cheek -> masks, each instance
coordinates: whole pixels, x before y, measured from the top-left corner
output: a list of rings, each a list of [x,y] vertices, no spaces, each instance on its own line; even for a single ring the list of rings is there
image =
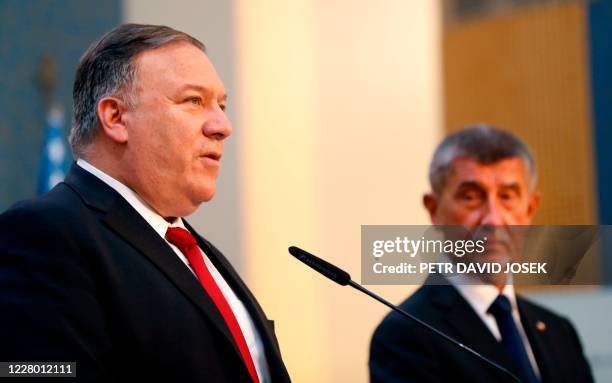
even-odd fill
[[[144,139],[149,141],[152,153],[155,157],[167,162],[165,166],[173,167],[173,165],[184,164],[193,160],[195,149],[194,150],[193,140],[185,136],[184,131],[179,125],[170,121],[165,121],[166,123],[162,125],[157,125],[150,133],[149,137]]]
[[[440,224],[448,224],[450,225],[460,223],[462,222],[467,212],[459,206],[455,204],[451,203],[442,203],[437,211],[436,215],[437,223]]]
[[[150,111],[148,107],[146,110],[139,113],[139,117],[130,128],[129,133],[129,139],[131,140],[132,144],[142,149],[143,153],[142,154],[147,157],[153,157],[154,154],[159,152],[167,140],[164,124],[160,120],[156,113]]]
[[[531,223],[531,217],[529,211],[529,206],[528,201],[524,200],[519,201],[521,202],[513,206],[508,208],[506,211],[506,215],[508,224],[513,225],[525,225]]]
[[[520,225],[525,225],[530,223],[530,219],[526,213],[524,214],[520,213],[516,213],[512,215],[512,222],[509,224]]]

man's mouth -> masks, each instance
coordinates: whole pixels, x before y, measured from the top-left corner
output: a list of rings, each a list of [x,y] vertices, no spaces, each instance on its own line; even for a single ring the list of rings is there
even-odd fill
[[[217,162],[219,162],[221,158],[221,153],[215,152],[210,152],[205,154],[201,157],[208,158]]]

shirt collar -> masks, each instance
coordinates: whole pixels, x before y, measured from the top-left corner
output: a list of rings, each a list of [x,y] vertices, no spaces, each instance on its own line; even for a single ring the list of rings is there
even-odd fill
[[[488,310],[500,293],[500,290],[494,285],[479,283],[481,284],[474,284],[474,281],[462,280],[461,276],[456,278],[451,278],[450,281],[460,293],[472,306],[476,312],[482,315],[488,314]],[[516,298],[514,289],[512,284],[506,284],[501,292],[504,295],[509,299],[513,311],[517,310]]]
[[[512,276],[508,277],[508,282],[501,291],[494,285],[484,283],[480,280],[471,275],[465,274],[453,274],[449,275],[445,275],[446,279],[451,283],[468,302],[479,315],[487,315],[489,308],[496,299],[498,295],[503,294],[509,299],[512,307],[512,311],[518,312],[518,307],[516,301],[515,291],[512,282]],[[442,262],[452,262],[449,256],[443,254]]]
[[[164,239],[168,227],[180,227],[186,229],[180,216],[171,223],[168,222],[143,200],[138,195],[138,194],[127,186],[80,157],[76,162],[78,166],[91,173],[116,191],[139,213],[160,236]]]

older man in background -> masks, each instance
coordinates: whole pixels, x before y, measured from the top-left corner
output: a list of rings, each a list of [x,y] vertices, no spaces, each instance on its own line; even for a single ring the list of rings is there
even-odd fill
[[[401,305],[402,309],[427,322],[504,367],[525,382],[591,382],[593,378],[576,332],[569,321],[517,295],[504,274],[480,274],[479,280],[431,275],[422,287]],[[530,225],[541,198],[536,188],[537,175],[536,164],[527,146],[511,133],[489,126],[474,126],[451,134],[437,147],[430,165],[429,177],[432,191],[424,196],[423,202],[434,225],[451,225],[494,233],[500,229],[512,230],[513,225]],[[371,382],[492,382],[513,381],[510,377],[481,360],[396,313],[390,313],[377,328],[372,338],[369,363]],[[504,255],[505,243],[490,240],[486,247],[487,256]]]

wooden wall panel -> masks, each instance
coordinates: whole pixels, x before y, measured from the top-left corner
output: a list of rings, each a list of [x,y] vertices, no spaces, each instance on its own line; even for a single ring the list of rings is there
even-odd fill
[[[517,133],[531,146],[539,166],[539,186],[542,193],[542,204],[535,223],[564,224],[596,224],[592,131],[589,83],[585,8],[581,2],[566,2],[520,8],[501,14],[491,15],[460,22],[446,23],[443,34],[443,53],[445,125],[447,131],[452,131],[466,125],[480,122],[494,124]]]

